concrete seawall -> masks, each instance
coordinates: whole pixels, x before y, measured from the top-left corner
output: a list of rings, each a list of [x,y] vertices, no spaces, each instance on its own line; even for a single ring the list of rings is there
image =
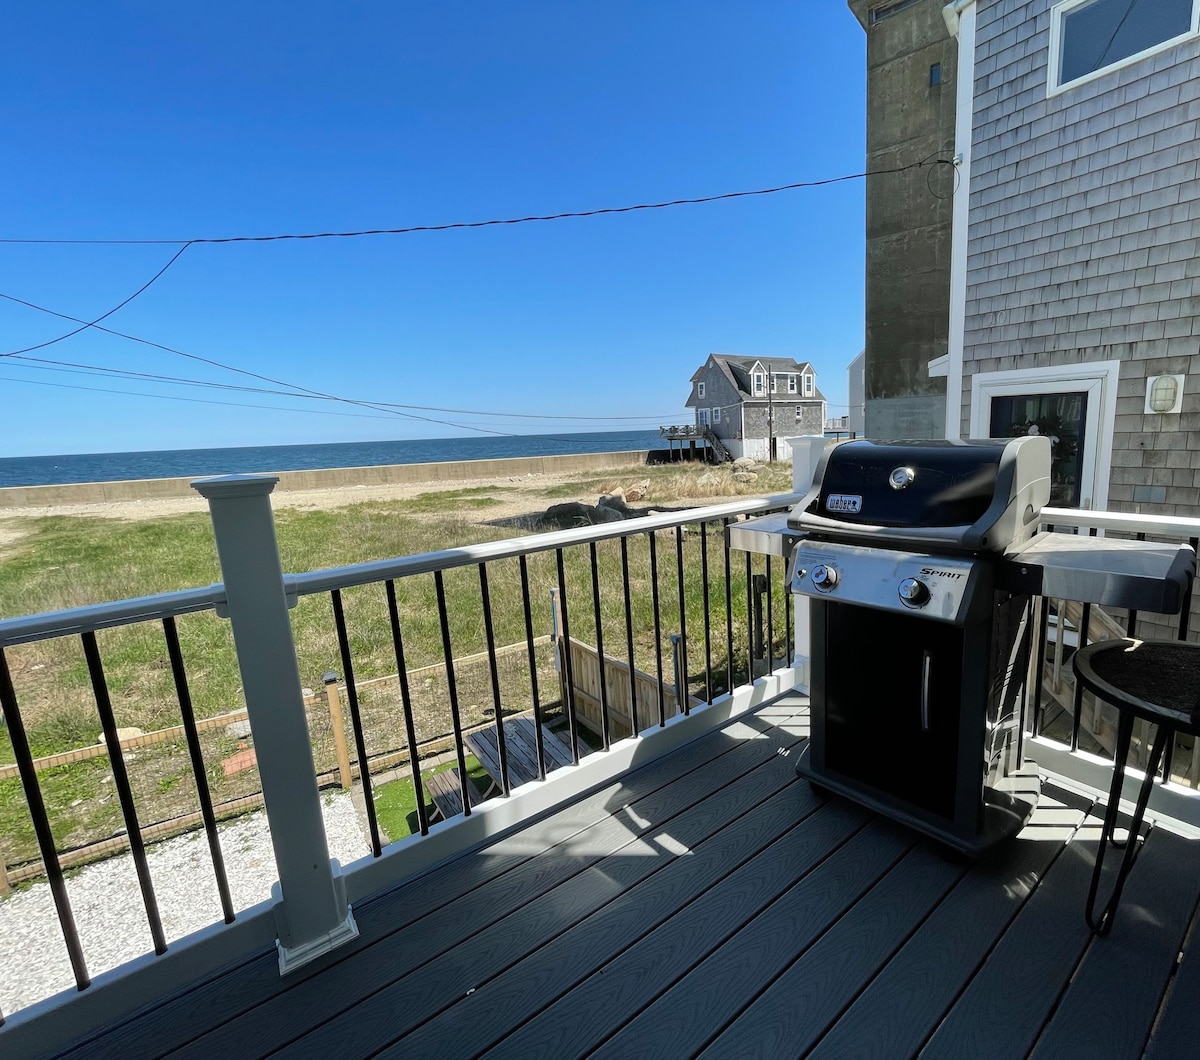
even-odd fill
[[[440,483],[482,479],[500,479],[542,474],[562,475],[577,472],[646,465],[647,451],[636,451],[496,459],[277,472],[280,480],[277,492],[398,484]],[[0,488],[0,510],[20,508],[196,496],[189,484],[196,476],[189,477]]]

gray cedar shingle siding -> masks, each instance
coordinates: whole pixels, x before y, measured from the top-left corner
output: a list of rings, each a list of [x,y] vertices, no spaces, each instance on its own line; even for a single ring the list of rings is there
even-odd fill
[[[1108,507],[1132,511],[1135,485],[1168,486],[1166,503],[1139,503],[1144,514],[1200,515],[1200,279],[1197,239],[1200,234],[1200,139],[1200,41],[1195,38],[1047,98],[1051,0],[1008,1],[978,4],[965,337],[962,430],[968,433],[972,373],[1107,360],[1121,360]],[[1187,377],[1182,415],[1164,417],[1143,415],[1146,376],[1182,372]]]

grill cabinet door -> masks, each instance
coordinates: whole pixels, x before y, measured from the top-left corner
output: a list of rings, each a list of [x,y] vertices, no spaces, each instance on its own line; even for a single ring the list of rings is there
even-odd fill
[[[825,767],[841,776],[947,820],[954,820],[962,688],[963,629],[915,616],[831,602],[827,605],[824,688],[825,734]]]

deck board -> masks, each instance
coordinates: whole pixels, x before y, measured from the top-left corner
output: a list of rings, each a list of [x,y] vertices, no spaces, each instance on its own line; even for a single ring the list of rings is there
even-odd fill
[[[998,1057],[1081,1055],[1097,1058],[1171,1054],[1195,1047],[1200,956],[1191,941],[1200,897],[1200,844],[1154,828],[1138,854],[1112,938],[1092,941],[1081,916],[1099,827],[1095,799],[1048,786],[1034,818],[1019,838],[976,864],[946,857],[927,839],[841,799],[821,800],[793,772],[808,726],[803,699],[785,697],[511,833],[355,907],[361,938],[281,981],[272,952],[263,954],[90,1040],[69,1055],[219,1057],[279,1055],[491,1057],[649,1056]],[[1176,952],[1187,945],[1175,979]]]
[[[652,771],[637,783],[616,784],[605,790],[587,827],[561,835],[561,822],[573,815],[557,815],[543,826],[534,826],[513,844],[538,852],[500,875],[486,871],[490,855],[470,860],[484,863],[483,876],[465,899],[452,902],[438,901],[439,880],[424,879],[396,891],[391,903],[406,914],[404,926],[338,963],[339,974],[309,980],[270,999],[198,1040],[183,1056],[210,1057],[231,1048],[245,1048],[258,1054],[279,1048],[311,1030],[318,1040],[334,1040],[340,1026],[351,1028],[350,1041],[373,1040],[379,1025],[386,1030],[409,1009],[408,990],[431,990],[444,998],[453,988],[434,979],[423,967],[449,950],[579,874],[622,847],[638,829],[647,830],[676,815],[714,788],[741,777],[747,770],[792,745],[798,737],[775,726],[751,719],[720,732],[714,746],[684,757],[695,768]],[[418,918],[411,917],[411,903],[425,898],[433,907]],[[393,998],[404,995],[399,1015]],[[407,976],[403,991],[392,986]]]
[[[886,1060],[913,1055],[932,1033],[994,944],[1025,903],[1087,811],[1070,794],[1050,789],[1019,840],[974,868],[953,888],[919,930],[881,971],[810,1052],[814,1060],[831,1060],[851,1056],[865,1060]]]
[[[797,959],[702,1052],[704,1058],[798,1055],[806,1052],[909,937],[967,871],[966,865],[949,861],[926,844],[919,845],[869,890],[850,916],[845,916]]]
[[[1109,937],[1093,942],[1034,1051],[1035,1058],[1063,1057],[1072,1049],[1083,1055],[1098,1055],[1103,1050],[1114,1056],[1142,1057],[1149,1034],[1149,1028],[1172,975],[1196,901],[1195,881],[1200,878],[1200,845],[1157,828],[1151,831],[1135,860]],[[1200,1048],[1200,1043],[1192,1042],[1193,1052]]]

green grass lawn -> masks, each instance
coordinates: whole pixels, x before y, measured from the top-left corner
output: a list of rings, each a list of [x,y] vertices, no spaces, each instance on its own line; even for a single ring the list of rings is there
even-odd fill
[[[416,809],[415,789],[412,778],[402,778],[378,785],[374,789],[376,814],[380,827],[389,840],[395,841],[420,831]],[[465,759],[468,775],[481,795],[486,793],[491,784],[491,779],[475,757],[468,754]],[[425,775],[444,772],[455,767],[452,762],[422,772]],[[432,820],[434,812],[432,801],[426,803],[427,820]]]

